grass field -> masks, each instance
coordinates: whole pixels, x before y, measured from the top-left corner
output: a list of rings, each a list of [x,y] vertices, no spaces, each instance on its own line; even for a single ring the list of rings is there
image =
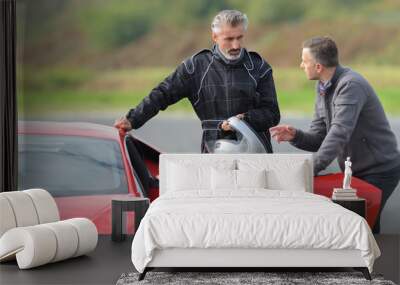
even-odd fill
[[[159,67],[161,68],[141,68],[130,70],[118,70],[98,72],[88,70],[72,69],[56,69],[41,71],[18,70],[18,100],[19,112],[27,116],[32,115],[60,112],[102,112],[125,111],[139,103],[153,88],[171,72],[173,68]],[[274,68],[274,76],[280,107],[283,114],[292,115],[311,116],[313,111],[314,91],[314,82],[307,80],[302,70],[298,68]],[[400,68],[389,66],[363,66],[354,68],[368,79],[378,94],[387,112],[393,116],[400,116]],[[192,112],[192,108],[188,100],[185,99],[170,107],[165,112]]]

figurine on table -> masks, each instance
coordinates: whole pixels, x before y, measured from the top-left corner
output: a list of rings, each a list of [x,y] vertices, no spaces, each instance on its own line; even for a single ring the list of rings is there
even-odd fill
[[[351,189],[351,185],[352,169],[351,170],[352,162],[350,161],[350,157],[347,157],[347,159],[344,164],[345,164],[345,170],[344,172],[343,187],[341,188],[346,189]]]

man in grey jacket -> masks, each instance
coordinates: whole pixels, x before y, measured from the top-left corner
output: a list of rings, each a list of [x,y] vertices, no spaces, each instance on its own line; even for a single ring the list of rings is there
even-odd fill
[[[382,190],[382,197],[381,210],[396,187],[400,178],[400,155],[395,136],[391,129],[379,99],[370,84],[359,74],[350,69],[340,66],[338,60],[338,51],[335,43],[330,37],[315,37],[303,42],[302,59],[300,67],[304,70],[309,80],[318,80],[316,87],[317,92],[315,106],[314,116],[309,131],[303,131],[288,125],[281,125],[270,128],[270,133],[278,142],[287,141],[298,148],[308,151],[314,152],[314,174],[316,175],[325,168],[337,157],[339,165],[343,171],[346,157],[350,157],[353,164],[353,175],[364,180]],[[380,232],[380,212],[373,232]]]

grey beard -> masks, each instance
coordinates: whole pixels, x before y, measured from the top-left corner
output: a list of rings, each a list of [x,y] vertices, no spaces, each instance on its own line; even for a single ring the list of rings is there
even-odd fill
[[[221,51],[222,54],[229,60],[235,60],[240,58],[242,51],[242,49],[241,49],[239,54],[237,55],[231,55],[228,53],[223,52],[225,51]]]
[[[240,53],[236,56],[229,55],[229,54],[224,52],[220,49],[218,45],[216,45],[217,51],[218,52],[220,53],[220,57],[221,55],[227,63],[230,62],[234,62],[242,57],[243,52],[243,48],[241,48]]]

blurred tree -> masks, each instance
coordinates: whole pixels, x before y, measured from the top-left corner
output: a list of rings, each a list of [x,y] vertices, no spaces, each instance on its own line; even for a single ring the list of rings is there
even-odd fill
[[[277,23],[287,21],[295,21],[301,18],[304,14],[307,8],[308,1],[306,0],[291,1],[291,0],[254,0],[248,2],[248,12],[252,19],[257,23]]]
[[[147,1],[145,2],[137,0],[115,0],[111,1],[107,0],[87,0],[88,3],[81,5],[80,10],[76,11],[79,16],[80,26],[86,33],[99,47],[106,48],[112,48],[124,45],[148,33],[156,22],[160,12],[161,1]]]
[[[161,17],[168,23],[177,26],[188,25],[195,24],[211,18],[220,10],[226,9],[227,5],[226,0],[205,0],[201,1],[195,0],[176,0],[173,2],[169,1],[167,6],[163,9],[165,14]]]
[[[57,20],[57,18],[60,14],[60,11],[64,10],[68,4],[65,0],[37,0],[33,1],[29,0],[17,0],[17,17],[19,25],[18,29],[22,27],[22,23],[25,30],[25,34],[28,40],[33,40],[47,32],[53,29],[54,25],[50,24]]]
[[[357,38],[356,35],[349,35],[347,27],[351,28],[356,20],[361,25],[387,25],[381,29],[391,36],[382,39],[382,45],[398,47],[398,32],[395,26],[400,27],[400,0],[296,0],[254,0],[250,1],[236,0],[107,0],[17,0],[18,32],[25,35],[24,42],[26,53],[31,58],[38,57],[38,62],[53,62],[62,58],[73,57],[78,58],[83,55],[106,51],[111,53],[144,37],[139,49],[145,50],[153,37],[158,37],[160,42],[167,41],[168,33],[162,34],[163,29],[170,29],[173,35],[185,30],[189,32],[196,29],[194,25],[208,25],[217,12],[224,9],[236,9],[248,14],[250,26],[259,30],[270,27],[275,30],[274,41],[262,39],[257,44],[270,50],[276,49],[278,55],[281,49],[269,45],[274,42],[279,43],[286,42],[290,46],[290,40],[280,38],[288,35],[281,32],[287,22],[295,22],[299,24],[288,28],[287,33],[299,29],[295,34],[335,34],[340,39]],[[358,41],[351,41],[355,47],[348,48],[352,52],[357,51],[360,46],[374,36],[359,29]],[[186,35],[182,35],[182,41],[174,44],[184,46],[186,41],[192,41],[183,50],[195,48],[196,43]],[[336,23],[340,28],[327,27],[317,24],[318,23]],[[395,48],[387,48],[391,58],[396,56]],[[52,52],[53,58],[48,52],[45,56],[39,52],[44,48]],[[385,59],[387,55],[381,55],[382,61],[391,62]]]

